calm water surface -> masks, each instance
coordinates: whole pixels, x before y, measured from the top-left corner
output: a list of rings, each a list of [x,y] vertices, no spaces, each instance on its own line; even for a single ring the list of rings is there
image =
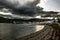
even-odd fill
[[[15,38],[22,37],[30,34],[38,31],[43,29],[44,27],[44,25],[40,25],[30,24],[10,24],[4,23],[0,23],[0,38],[4,40],[15,40]]]

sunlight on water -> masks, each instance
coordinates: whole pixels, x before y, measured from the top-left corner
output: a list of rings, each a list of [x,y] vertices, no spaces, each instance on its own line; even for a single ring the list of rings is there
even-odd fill
[[[35,26],[36,30],[37,31],[42,30],[44,27],[44,25],[37,25]]]
[[[37,25],[33,24],[35,25],[31,24],[12,24],[4,23],[0,23],[0,38],[2,38],[4,40],[8,38],[8,40],[10,39],[11,40],[17,38],[23,37],[27,35],[31,35],[29,34],[34,33],[38,31],[42,31],[42,30],[44,27],[44,25]],[[11,38],[12,37],[14,38]]]

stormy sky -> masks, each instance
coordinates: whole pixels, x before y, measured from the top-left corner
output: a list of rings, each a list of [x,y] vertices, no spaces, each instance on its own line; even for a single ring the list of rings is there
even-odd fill
[[[60,12],[60,0],[41,0],[41,3],[39,3],[39,7],[40,6],[44,8],[44,11],[56,11]]]
[[[42,8],[44,8],[43,10],[45,11],[57,11],[60,12],[60,0],[41,0],[39,1],[40,0],[34,1],[34,0],[5,0],[3,1],[3,0],[0,0],[0,5],[2,3],[12,8],[14,8],[19,11],[20,13],[19,13],[21,15],[22,14],[22,15],[26,15],[26,16],[33,16],[38,14],[39,15],[38,12],[39,11],[39,7],[36,7],[36,4],[38,4],[38,6],[42,7]],[[17,15],[18,13],[16,13]],[[21,7],[23,7],[21,8]],[[40,2],[40,3],[39,2]],[[39,4],[38,3],[39,3]]]
[[[16,9],[20,9],[22,7],[27,7],[34,6],[39,3],[40,0],[0,0],[0,4],[2,4],[8,7],[15,8]]]
[[[35,6],[41,1],[39,0],[3,0],[5,1],[1,0],[0,0],[0,4],[2,4],[7,7],[12,9],[13,11],[14,9],[14,14],[17,14],[29,16],[36,16],[34,15],[38,14],[38,12],[40,8],[40,7]]]

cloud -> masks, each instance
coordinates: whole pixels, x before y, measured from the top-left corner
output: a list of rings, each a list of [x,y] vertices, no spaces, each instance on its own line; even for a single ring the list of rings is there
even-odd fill
[[[39,12],[42,11],[42,8],[41,8],[37,6],[32,6],[34,7],[23,7],[18,10],[15,10],[14,14],[18,14],[28,16],[34,16],[39,15]],[[18,12],[20,13],[17,13]]]
[[[45,3],[44,0],[40,0],[42,1],[41,4],[38,5],[44,8],[44,11],[56,11],[60,12],[60,0],[47,0]]]
[[[10,7],[17,9],[20,9],[18,8],[25,6],[23,7],[30,6],[36,6],[36,4],[38,4],[40,0],[0,0],[0,4],[3,4]]]
[[[3,4],[5,6],[12,9],[15,11],[19,13],[16,13],[16,14],[22,14],[22,15],[33,16],[33,15],[36,15],[38,11],[37,10],[38,10],[38,8],[40,9],[39,7],[36,7],[36,5],[40,2],[40,0],[0,0],[0,4]],[[15,13],[14,14],[15,14]]]

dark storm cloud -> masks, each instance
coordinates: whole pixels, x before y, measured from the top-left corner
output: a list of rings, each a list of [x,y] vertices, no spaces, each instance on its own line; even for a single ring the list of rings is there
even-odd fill
[[[20,14],[25,15],[32,16],[36,14],[37,14],[38,10],[37,12],[38,8],[40,9],[41,8],[35,6],[41,1],[39,0],[0,0],[0,4],[2,4],[7,7],[12,9],[17,12],[19,12],[15,14]]]
[[[17,9],[24,6],[24,7],[29,6],[34,6],[39,3],[40,0],[0,0],[0,4],[4,4],[4,5],[12,7]]]
[[[42,11],[42,8],[34,6],[35,7],[23,7],[18,10],[15,10],[14,14],[17,14],[28,16],[34,16],[39,15],[39,12]],[[18,12],[19,13],[17,13],[17,12]]]

